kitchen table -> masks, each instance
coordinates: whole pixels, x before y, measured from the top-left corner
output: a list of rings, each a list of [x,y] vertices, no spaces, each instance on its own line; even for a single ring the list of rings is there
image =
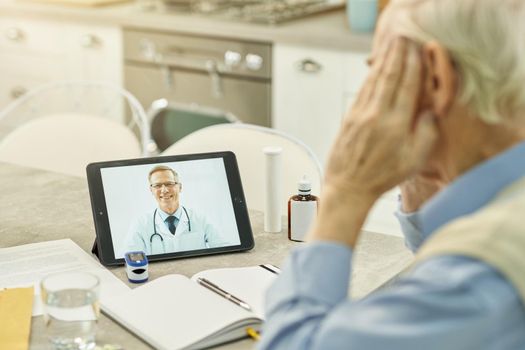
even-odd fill
[[[0,247],[8,247],[37,242],[67,238],[71,239],[86,251],[90,252],[95,235],[88,190],[86,179],[4,163],[0,163]],[[285,232],[277,233],[263,233],[263,213],[254,211],[249,211],[255,239],[255,248],[248,252],[182,259],[160,262],[150,264],[150,275],[152,279],[170,273],[176,273],[190,276],[199,271],[214,268],[258,265],[262,263],[281,265],[291,248],[303,244],[289,241]],[[362,297],[394,276],[409,264],[412,258],[411,253],[404,247],[403,240],[399,237],[364,231],[359,242],[354,260],[351,297]],[[103,314],[100,321],[97,339],[99,344],[120,344],[123,348],[135,350],[150,349],[152,348]],[[44,334],[43,317],[33,317],[30,344],[32,350],[50,348]],[[254,343],[250,338],[218,347],[224,349],[248,349],[253,347]],[[123,267],[109,268],[113,274],[128,284],[126,274]]]

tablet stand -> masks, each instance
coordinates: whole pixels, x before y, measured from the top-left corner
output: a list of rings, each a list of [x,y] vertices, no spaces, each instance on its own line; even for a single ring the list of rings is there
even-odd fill
[[[98,247],[96,239],[95,240],[93,244],[93,246],[91,250],[91,253],[97,256],[98,259],[100,260]]]

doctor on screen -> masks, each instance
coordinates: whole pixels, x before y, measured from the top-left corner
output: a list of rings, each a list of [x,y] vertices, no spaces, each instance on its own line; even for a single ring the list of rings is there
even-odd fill
[[[197,214],[191,209],[180,204],[180,194],[183,189],[177,172],[170,167],[161,165],[153,167],[148,175],[150,190],[159,206],[137,218],[130,226],[126,239],[126,251],[143,251],[148,255],[159,254],[224,246],[228,244],[219,235],[216,228],[203,217]]]

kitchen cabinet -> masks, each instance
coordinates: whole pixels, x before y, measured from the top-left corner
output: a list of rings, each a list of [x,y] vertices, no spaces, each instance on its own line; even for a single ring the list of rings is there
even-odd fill
[[[369,56],[367,53],[345,53],[343,60],[344,83],[343,92],[343,115],[349,109],[355,100],[359,91],[367,76],[369,68],[366,62]]]
[[[69,53],[68,60],[70,67],[69,75],[74,79],[106,81],[122,87],[123,81],[122,75],[123,67],[122,31],[119,27],[103,26],[73,25],[75,26],[68,26],[69,31],[67,36],[66,47]]]
[[[273,113],[272,124],[275,128],[286,132],[298,138],[311,147],[314,152],[324,164],[334,138],[340,126],[341,121],[347,107],[353,100],[366,76],[368,68],[365,64],[367,53],[353,53],[341,51],[308,48],[288,45],[275,44],[273,52],[273,72],[272,76],[273,92]]]
[[[122,86],[122,41],[120,28],[111,26],[83,25],[74,23],[9,17],[11,18],[0,18],[0,76],[0,108],[4,107],[10,102],[32,88],[44,83],[59,80],[99,80],[113,83]]]
[[[274,48],[272,81],[273,85],[273,126],[298,138],[307,144],[316,154],[324,165],[334,139],[340,126],[344,114],[352,104],[368,72],[366,61],[368,54],[332,50],[314,49],[304,47],[275,44]],[[378,200],[368,216],[363,229],[369,231],[397,235],[402,235],[396,219],[393,214],[397,207],[398,189],[394,189],[384,195]]]

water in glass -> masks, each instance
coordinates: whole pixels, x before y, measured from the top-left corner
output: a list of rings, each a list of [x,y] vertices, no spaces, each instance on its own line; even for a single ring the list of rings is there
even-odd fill
[[[100,315],[98,284],[93,288],[83,288],[74,284],[69,287],[62,288],[65,282],[60,281],[59,288],[46,288],[46,280],[43,281],[41,293],[44,309],[44,319],[47,335],[55,350],[90,350],[96,348],[95,339],[97,328],[97,322]],[[54,280],[50,278],[47,286],[52,285],[51,281],[57,285]],[[62,276],[52,277],[56,280]]]

